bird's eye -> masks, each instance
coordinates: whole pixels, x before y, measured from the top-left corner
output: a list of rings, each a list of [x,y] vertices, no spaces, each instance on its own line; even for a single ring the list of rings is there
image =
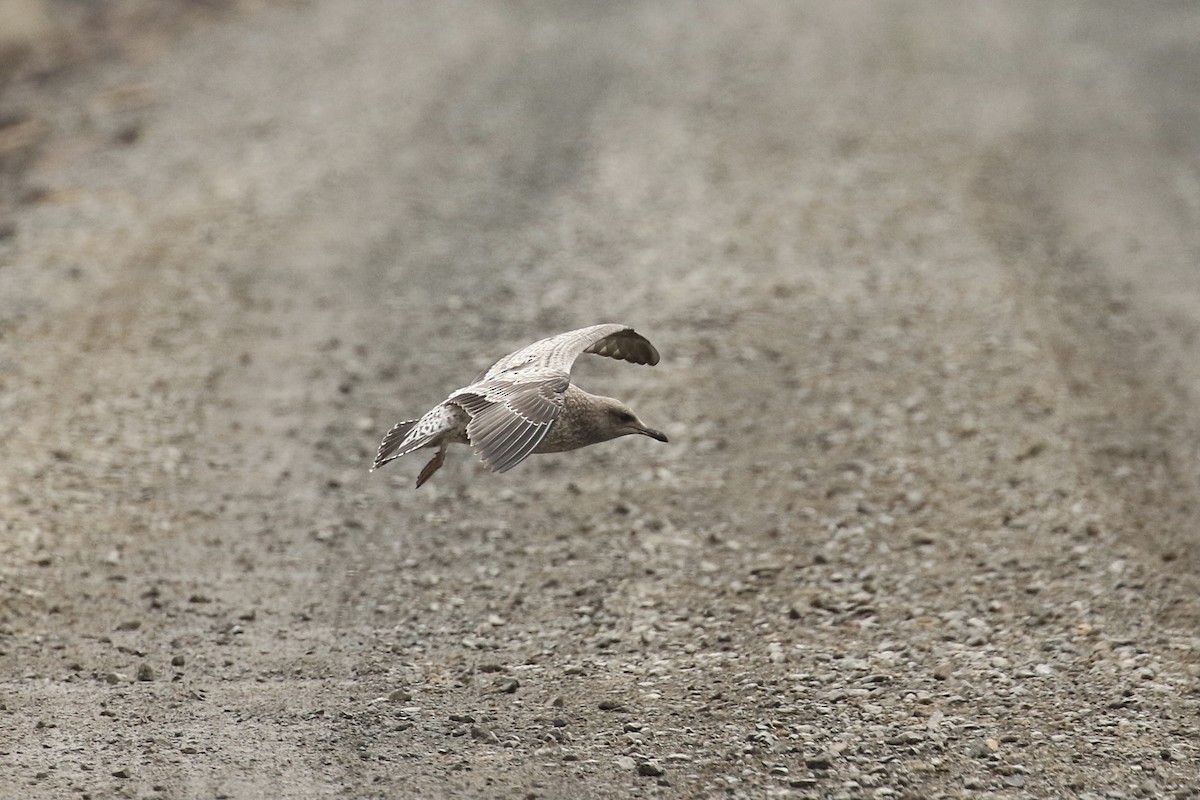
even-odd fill
[[[627,412],[617,411],[613,413],[616,420],[622,423],[630,423],[634,421],[634,416]]]

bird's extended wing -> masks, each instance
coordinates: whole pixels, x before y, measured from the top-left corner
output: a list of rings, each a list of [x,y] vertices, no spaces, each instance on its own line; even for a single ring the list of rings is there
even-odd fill
[[[448,400],[466,410],[472,418],[467,427],[467,438],[481,461],[492,471],[504,473],[529,455],[543,439],[562,408],[562,396],[569,383],[569,374],[560,370],[534,367],[511,370],[505,374],[486,378],[453,394]]]
[[[484,373],[484,378],[491,378],[512,370],[528,367],[560,370],[569,374],[577,357],[584,353],[592,353],[637,364],[656,365],[659,360],[659,353],[647,339],[627,325],[609,323],[591,326],[559,334],[533,343],[499,360]]]

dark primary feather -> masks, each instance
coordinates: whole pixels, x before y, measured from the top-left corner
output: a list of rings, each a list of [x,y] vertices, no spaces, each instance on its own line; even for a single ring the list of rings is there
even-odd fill
[[[643,365],[657,365],[661,356],[650,342],[628,327],[625,330],[603,337],[584,350],[585,353],[591,353]]]

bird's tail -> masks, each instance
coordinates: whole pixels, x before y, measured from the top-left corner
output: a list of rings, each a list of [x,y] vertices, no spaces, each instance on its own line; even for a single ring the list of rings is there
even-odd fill
[[[423,443],[411,447],[405,446],[410,432],[419,420],[414,419],[396,423],[385,435],[378,449],[371,471],[377,469],[390,461],[400,457],[423,445]]]

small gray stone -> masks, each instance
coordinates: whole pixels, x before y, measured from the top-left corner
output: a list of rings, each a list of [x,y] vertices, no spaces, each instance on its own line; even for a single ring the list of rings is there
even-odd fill
[[[833,762],[831,754],[826,751],[810,756],[805,756],[805,764],[809,769],[816,770],[826,770],[831,768]]]
[[[147,682],[155,680],[155,674],[153,669],[148,663],[141,663],[138,668],[136,675],[138,681]]]
[[[623,771],[633,771],[637,765],[636,760],[629,756],[620,756],[614,759],[614,764]]]
[[[491,744],[500,744],[500,739],[491,729],[484,726],[473,725],[469,728],[472,739]]]
[[[910,535],[910,540],[914,546],[926,546],[934,544],[938,541],[936,536],[927,531],[921,530],[914,530]]]
[[[651,777],[658,777],[665,774],[665,770],[654,760],[648,760],[642,762],[637,765],[637,773],[642,776]]]

